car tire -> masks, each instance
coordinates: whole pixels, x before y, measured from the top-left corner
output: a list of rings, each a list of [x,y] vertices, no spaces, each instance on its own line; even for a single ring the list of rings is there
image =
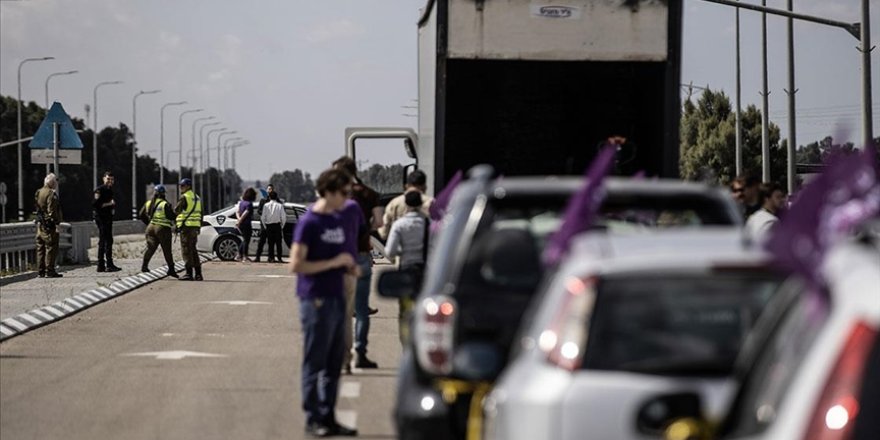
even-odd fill
[[[214,248],[214,253],[221,261],[234,261],[238,256],[238,252],[240,241],[232,235],[225,235],[220,237],[215,241]]]

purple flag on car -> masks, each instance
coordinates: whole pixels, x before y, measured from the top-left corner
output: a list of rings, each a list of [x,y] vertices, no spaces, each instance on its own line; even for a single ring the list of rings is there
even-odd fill
[[[765,247],[776,259],[781,266],[800,275],[815,288],[823,285],[820,268],[828,250],[836,240],[866,220],[880,214],[880,183],[878,176],[875,148],[865,148],[862,153],[830,158],[826,170],[801,191],[791,208],[776,226]]]
[[[453,193],[455,189],[462,180],[462,173],[460,169],[452,177],[446,185],[435,198],[429,209],[430,219],[435,223],[442,219],[446,212]]]
[[[565,211],[560,228],[550,239],[544,252],[543,258],[545,265],[554,265],[558,263],[567,251],[572,237],[588,228],[592,223],[605,195],[603,184],[604,177],[609,173],[613,164],[616,151],[615,146],[606,146],[600,152],[587,170],[585,175],[584,184],[570,199]]]

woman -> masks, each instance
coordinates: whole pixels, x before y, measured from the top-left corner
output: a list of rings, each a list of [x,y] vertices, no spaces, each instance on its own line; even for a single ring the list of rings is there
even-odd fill
[[[256,200],[256,192],[253,187],[249,187],[243,193],[239,202],[236,214],[237,220],[236,227],[242,235],[242,240],[239,247],[239,261],[250,261],[247,257],[248,248],[253,231],[252,228],[252,223],[254,208],[253,202]]]

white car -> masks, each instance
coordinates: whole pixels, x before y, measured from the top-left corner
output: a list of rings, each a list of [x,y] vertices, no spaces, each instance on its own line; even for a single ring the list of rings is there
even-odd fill
[[[673,417],[689,414],[706,414],[720,418],[735,392],[732,367],[749,330],[768,301],[787,284],[783,276],[766,268],[767,254],[745,248],[740,228],[708,228],[692,230],[672,230],[626,235],[589,233],[576,236],[568,255],[532,305],[533,314],[524,320],[518,347],[514,348],[511,361],[484,402],[486,439],[643,439],[659,437]]]
[[[204,216],[196,247],[199,252],[213,253],[222,260],[227,261],[234,260],[238,255],[238,249],[242,239],[240,232],[235,227],[237,205],[233,205]],[[282,231],[282,257],[289,256],[289,245],[292,240],[293,230],[300,216],[306,212],[306,205],[284,202],[287,221]],[[255,254],[262,230],[255,210],[254,218],[252,222],[253,230],[249,251]],[[268,248],[264,248],[264,253],[268,256]]]

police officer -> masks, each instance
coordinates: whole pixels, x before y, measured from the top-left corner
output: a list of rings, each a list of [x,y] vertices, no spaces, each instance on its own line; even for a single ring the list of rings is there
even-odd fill
[[[94,200],[93,204],[94,212],[94,218],[99,231],[98,252],[98,263],[97,272],[114,272],[122,270],[113,264],[112,252],[113,238],[112,226],[115,209],[115,202],[112,188],[114,184],[114,177],[111,171],[108,170],[103,173],[103,185],[97,187],[94,191]]]
[[[140,211],[139,216],[149,222],[146,231],[146,248],[141,269],[143,273],[149,271],[148,265],[157,248],[161,246],[168,269],[166,275],[176,278],[178,277],[175,271],[171,248],[172,244],[172,221],[175,213],[166,199],[166,190],[163,184],[155,185],[153,198],[145,203]]]
[[[63,276],[55,271],[55,264],[59,242],[59,230],[62,217],[59,197],[56,191],[58,183],[56,175],[51,173],[44,178],[44,186],[35,193],[35,205],[37,213],[36,246],[38,273],[39,277],[56,278]]]
[[[196,248],[196,244],[202,221],[202,203],[200,197],[192,192],[192,181],[188,177],[179,181],[179,188],[182,193],[175,209],[177,230],[180,235],[182,254],[185,261],[186,274],[179,279],[203,281],[200,260]]]

